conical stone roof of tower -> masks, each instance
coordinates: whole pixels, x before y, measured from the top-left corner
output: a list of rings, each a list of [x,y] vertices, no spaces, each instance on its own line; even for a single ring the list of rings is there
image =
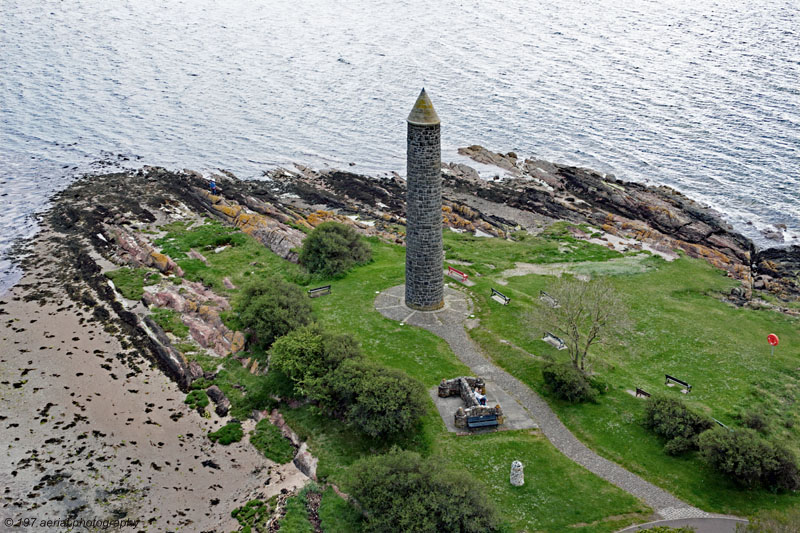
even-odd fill
[[[440,120],[433,106],[433,105],[424,88],[423,88],[418,97],[407,119],[408,122],[415,125],[436,125],[440,124]]]

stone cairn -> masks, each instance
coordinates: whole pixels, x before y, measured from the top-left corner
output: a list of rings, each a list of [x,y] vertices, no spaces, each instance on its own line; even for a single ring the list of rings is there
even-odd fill
[[[510,474],[510,481],[511,485],[516,486],[520,486],[524,485],[524,474],[523,465],[520,461],[516,460],[512,462]]]
[[[478,389],[485,394],[485,381],[481,378],[464,376],[448,380],[443,379],[438,387],[438,397],[460,396],[465,405],[458,408],[454,415],[455,426],[458,428],[467,428],[467,418],[476,416],[493,415],[497,416],[498,424],[504,424],[503,412],[499,404],[493,407],[480,405],[474,395],[474,390]]]
[[[442,217],[442,198],[440,120],[426,92],[423,88],[407,120],[408,125],[407,134],[406,280],[405,304],[412,309],[426,311],[440,309],[444,304]]]

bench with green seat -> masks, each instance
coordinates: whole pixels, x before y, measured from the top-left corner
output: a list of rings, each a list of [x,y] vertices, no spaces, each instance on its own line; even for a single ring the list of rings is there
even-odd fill
[[[474,429],[486,427],[497,427],[499,424],[496,415],[485,415],[481,416],[475,416],[467,418],[467,427],[470,429]]]

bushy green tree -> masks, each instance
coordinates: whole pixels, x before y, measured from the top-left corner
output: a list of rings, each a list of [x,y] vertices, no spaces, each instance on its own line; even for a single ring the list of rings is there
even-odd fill
[[[484,533],[497,531],[499,522],[496,511],[486,496],[485,488],[465,472],[447,467],[441,458],[424,459],[417,453],[394,449],[388,454],[365,458],[353,465],[349,492],[366,512],[364,531],[385,533],[400,531],[411,533],[436,533],[446,531],[465,533]]]
[[[421,384],[400,370],[393,369],[362,359],[349,359],[342,362],[332,376],[332,390],[341,410],[349,424],[372,437],[385,437],[412,430],[427,409],[426,394]]]
[[[371,258],[371,249],[353,228],[336,222],[326,222],[316,227],[305,239],[299,258],[300,262],[309,272],[327,277],[334,277],[343,274],[355,265],[367,263]]]
[[[274,344],[270,352],[270,367],[284,373],[294,384],[297,391],[320,403],[324,407],[332,407],[336,402],[331,389],[331,380],[333,373],[345,359],[361,358],[360,346],[351,334],[335,334],[327,331],[320,325],[313,323],[307,326],[299,328],[278,339]]]
[[[548,362],[543,366],[542,371],[543,378],[545,383],[548,387],[557,397],[573,403],[576,403],[595,400],[598,393],[596,389],[591,386],[590,382],[584,374],[575,365],[553,362]]]
[[[312,320],[312,307],[303,291],[297,286],[275,277],[265,277],[243,288],[237,302],[238,319],[243,327],[250,331],[256,343],[265,348],[271,346],[274,340],[299,327],[309,324]]]
[[[714,423],[710,417],[692,410],[681,400],[660,395],[656,395],[649,398],[645,405],[645,411],[644,426],[667,440],[663,451],[670,455],[679,455],[692,449],[697,449],[698,438],[701,433],[713,427]]]
[[[800,475],[795,457],[789,450],[759,437],[755,431],[750,429],[739,429],[732,432],[721,428],[702,433],[699,439],[699,447],[704,459],[715,469],[738,484],[748,487],[761,486],[775,490],[797,490],[800,486]]]

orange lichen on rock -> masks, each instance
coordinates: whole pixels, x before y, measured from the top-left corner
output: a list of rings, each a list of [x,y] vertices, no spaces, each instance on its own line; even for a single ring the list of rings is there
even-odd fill
[[[212,195],[207,191],[195,189],[196,193],[206,200],[210,201],[214,198],[219,200],[210,204],[209,208],[215,212],[227,222],[239,228],[244,232],[250,235],[280,256],[290,261],[297,262],[298,258],[297,254],[294,250],[300,246],[304,237],[304,233],[283,223],[275,218],[258,213],[253,212],[233,201]],[[263,202],[258,205],[264,209]],[[297,222],[306,225],[305,221]]]
[[[236,331],[233,335],[231,341],[231,345],[230,350],[232,354],[236,354],[244,349],[246,340],[244,335],[241,331]]]
[[[308,224],[315,227],[325,222],[332,221],[337,221],[341,222],[341,220],[338,220],[336,215],[332,211],[318,210],[306,216]]]
[[[174,261],[164,254],[155,250],[150,243],[136,235],[130,233],[119,227],[106,226],[106,230],[113,238],[116,243],[122,250],[124,260],[135,265],[141,265],[154,267],[163,273],[174,273],[179,276],[185,275],[182,270]]]

